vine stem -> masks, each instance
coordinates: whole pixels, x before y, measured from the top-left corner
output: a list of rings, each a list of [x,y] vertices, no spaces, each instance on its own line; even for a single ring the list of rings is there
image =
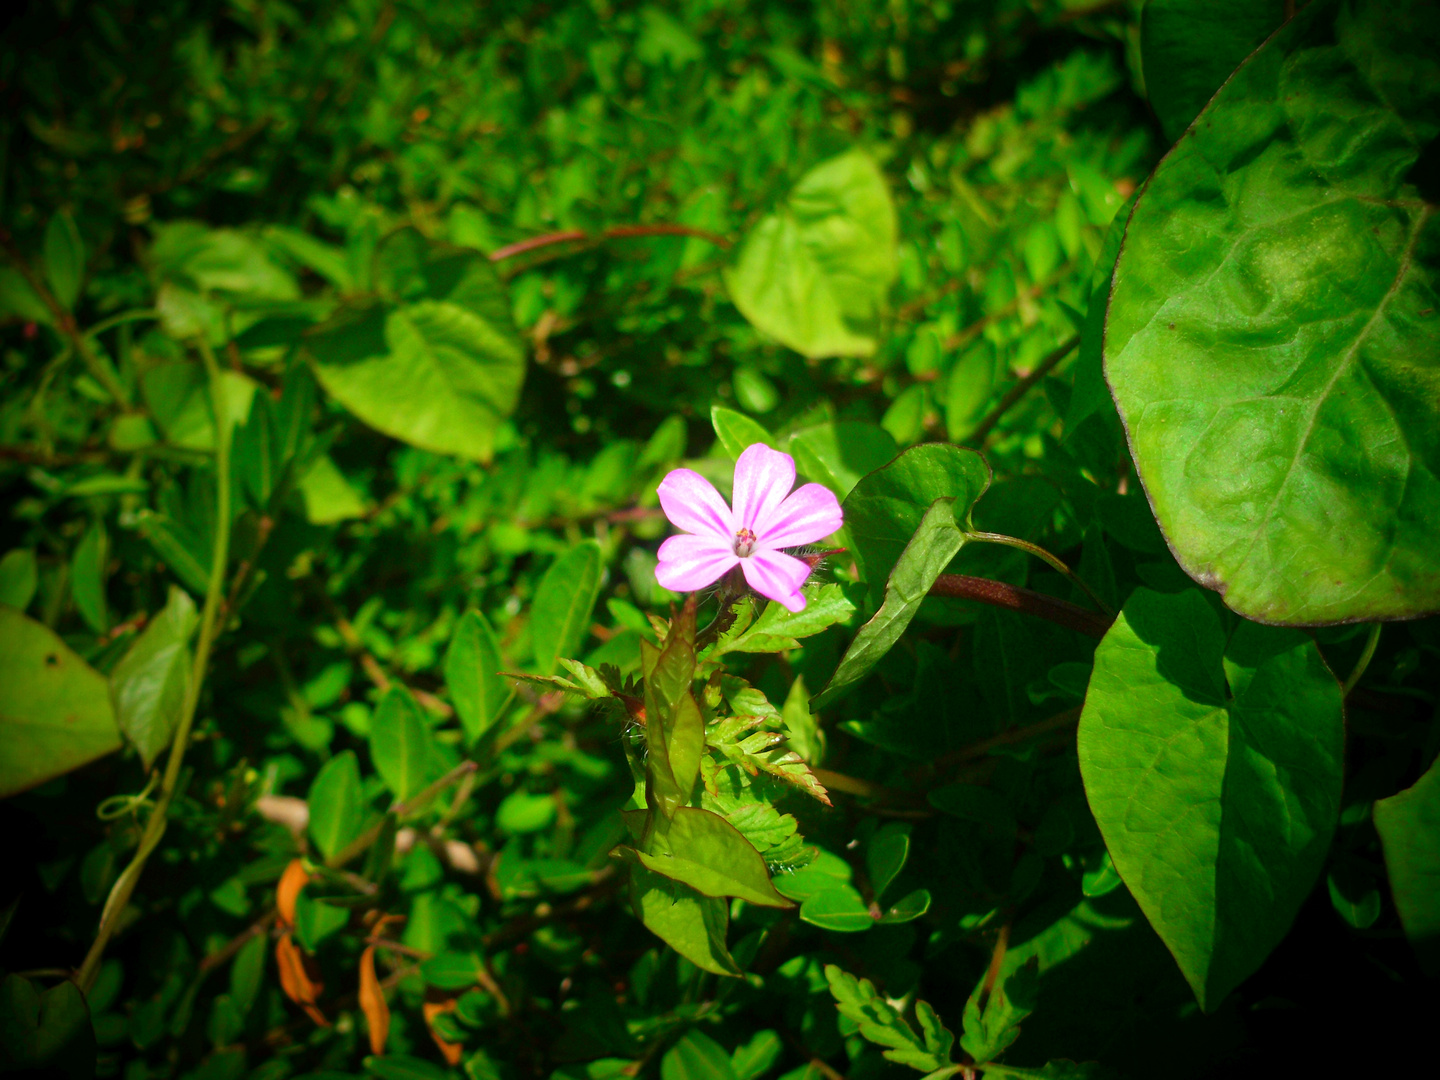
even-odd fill
[[[1048,374],[1080,344],[1079,336],[1075,335],[1052,351],[1030,372],[1018,380],[989,413],[981,420],[970,434],[967,439],[976,445],[982,445],[1003,416],[1035,385]]]
[[[132,895],[150,855],[157,848],[166,828],[168,811],[176,793],[210,655],[218,633],[230,539],[230,428],[223,381],[218,363],[207,342],[197,338],[196,344],[207,371],[216,426],[216,528],[210,573],[191,672],[158,797],[146,823],[138,849],[114,885],[103,909],[97,934],[74,980],[86,993],[92,987],[107,946]]]
[[[1039,546],[1017,538],[995,533],[972,531],[965,534],[965,540],[999,544],[1025,551],[1041,559],[1083,591],[1101,612],[1113,619],[1115,612],[1095,594],[1083,580],[1058,558]]]
[[[1378,645],[1383,624],[1377,622],[1371,624],[1365,645],[1360,656],[1350,674],[1343,683],[1342,690],[1342,697],[1348,697],[1355,688],[1363,676],[1374,656]]]
[[[56,298],[23,257],[7,231],[0,229],[0,245],[14,266],[51,314],[60,333],[68,339],[73,350],[82,360],[93,376],[122,408],[129,408],[129,396],[114,370],[90,347],[89,334],[81,331],[74,317]],[[105,328],[116,324],[112,320]]]

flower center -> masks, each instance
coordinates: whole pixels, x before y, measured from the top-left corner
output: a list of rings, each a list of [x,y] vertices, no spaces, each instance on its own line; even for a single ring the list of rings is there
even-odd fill
[[[736,532],[734,553],[741,558],[751,555],[755,548],[757,540],[756,534],[748,528],[742,528]]]

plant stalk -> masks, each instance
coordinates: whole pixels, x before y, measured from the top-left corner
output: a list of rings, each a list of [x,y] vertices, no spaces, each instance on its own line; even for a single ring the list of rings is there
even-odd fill
[[[112,888],[103,910],[97,934],[74,980],[86,993],[92,987],[106,948],[131,897],[146,863],[165,833],[168,811],[175,795],[212,648],[219,631],[218,618],[223,597],[230,536],[230,429],[223,382],[217,361],[207,342],[196,340],[209,377],[213,412],[216,419],[217,517],[211,569],[189,681],[156,804],[147,819],[138,849]]]
[[[1113,620],[1115,612],[1095,594],[1083,580],[1058,558],[1039,546],[1019,539],[1002,534],[985,532],[967,532],[965,536],[966,540],[999,544],[1025,551],[1041,559],[1083,591],[1096,606],[1102,612]]]
[[[1113,621],[1067,601],[1003,582],[967,575],[941,574],[929,591],[931,595],[971,600],[1042,618],[1096,639],[1103,638]]]

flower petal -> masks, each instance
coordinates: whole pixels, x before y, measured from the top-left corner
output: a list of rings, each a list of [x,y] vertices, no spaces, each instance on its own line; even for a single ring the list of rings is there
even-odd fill
[[[662,508],[670,521],[678,528],[698,535],[714,537],[729,546],[733,544],[735,531],[730,510],[718,492],[708,480],[692,470],[682,468],[673,470],[658,485],[658,493]]]
[[[767,548],[784,548],[813,543],[837,531],[844,522],[840,504],[831,490],[817,483],[809,483],[792,492],[769,516],[761,519],[756,529],[758,545]]]
[[[665,588],[678,592],[692,592],[712,584],[739,561],[729,543],[709,536],[677,535],[669,538],[661,545],[658,554],[659,561],[655,572],[657,581]]]
[[[734,523],[737,531],[742,527],[758,532],[756,522],[764,520],[780,505],[794,484],[796,473],[794,459],[790,456],[756,442],[743,451],[736,463],[733,488]]]
[[[750,587],[762,595],[781,604],[793,612],[802,611],[807,603],[798,590],[810,574],[810,567],[802,561],[781,552],[762,549],[756,551],[750,556],[740,560],[743,572]]]

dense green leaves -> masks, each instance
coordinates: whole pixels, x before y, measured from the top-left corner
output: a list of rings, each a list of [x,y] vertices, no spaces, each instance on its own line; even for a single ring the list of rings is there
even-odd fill
[[[1276,623],[1309,624],[1411,616],[1440,608],[1440,557],[1433,539],[1440,526],[1440,379],[1433,361],[1440,338],[1435,276],[1440,270],[1440,217],[1411,169],[1440,130],[1440,14],[1432,3],[1326,3],[1308,5],[1237,71],[1155,173],[1132,213],[1115,276],[1105,338],[1105,364],[1146,492],[1183,567],[1243,615]]]
[[[1432,973],[1440,969],[1440,764],[1433,763],[1413,786],[1375,804],[1373,811],[1375,827],[1381,839],[1394,902],[1405,931],[1426,969]]]
[[[65,979],[42,993],[27,978],[11,973],[0,982],[0,1048],[6,1071],[35,1075],[60,1076],[72,1080],[89,1080],[95,1073],[96,1042],[89,1012],[83,995],[73,982]]]
[[[13,609],[0,607],[0,677],[0,796],[14,794],[120,748],[121,741],[107,679],[83,662],[54,632]]]
[[[884,1055],[887,1059],[926,1072],[940,1069],[949,1064],[954,1038],[925,1001],[916,1003],[917,1031],[878,993],[870,980],[857,978],[832,964],[825,967],[825,975],[840,1014],[855,1024],[864,1037],[885,1047]]]
[[[1079,730],[1079,756],[1088,799],[1117,869],[1173,955],[1204,1009],[1213,1009],[1280,941],[1320,872],[1339,810],[1344,732],[1340,690],[1312,641],[1298,633],[1241,622],[1228,637],[1211,605],[1195,590],[1169,595],[1137,589],[1097,651]]]
[[[876,350],[875,326],[897,272],[895,211],[884,179],[872,159],[860,151],[852,151],[815,167],[800,179],[783,206],[760,222],[748,235],[725,279],[733,301],[745,316],[761,330],[806,356],[868,356]]]

